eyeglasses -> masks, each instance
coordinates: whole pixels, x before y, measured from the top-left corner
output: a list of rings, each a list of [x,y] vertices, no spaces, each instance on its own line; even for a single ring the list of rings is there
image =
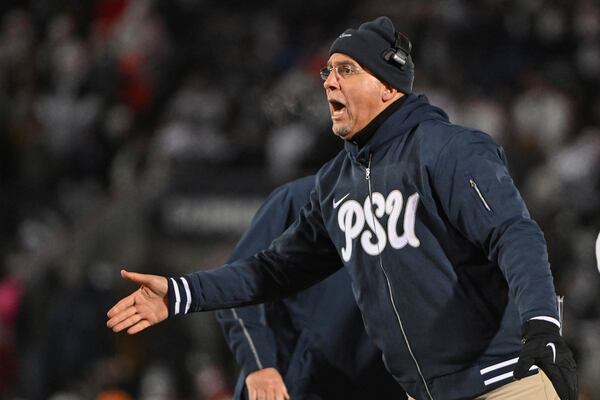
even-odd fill
[[[338,78],[345,78],[352,75],[357,74],[364,72],[360,67],[349,64],[339,64],[333,67],[329,66],[323,67],[320,71],[320,75],[324,82],[327,79],[332,71],[336,71],[335,72]]]

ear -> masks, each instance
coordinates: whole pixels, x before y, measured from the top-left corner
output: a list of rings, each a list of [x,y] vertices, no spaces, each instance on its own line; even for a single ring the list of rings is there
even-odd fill
[[[398,90],[391,86],[387,84],[384,84],[382,89],[381,98],[384,103],[394,99],[396,98],[398,93],[399,93]]]

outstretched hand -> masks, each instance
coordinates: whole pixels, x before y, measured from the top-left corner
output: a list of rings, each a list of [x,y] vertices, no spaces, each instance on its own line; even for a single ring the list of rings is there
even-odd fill
[[[115,332],[119,332],[127,328],[127,334],[134,334],[139,332],[168,318],[168,283],[166,278],[161,276],[155,275],[136,273],[121,270],[121,276],[125,279],[129,280],[140,285],[139,289],[129,295],[121,300],[108,311],[107,315],[109,319],[106,326]]]

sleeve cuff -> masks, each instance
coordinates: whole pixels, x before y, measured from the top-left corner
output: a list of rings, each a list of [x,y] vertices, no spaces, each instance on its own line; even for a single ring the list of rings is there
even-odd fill
[[[538,316],[530,319],[531,320],[541,320],[553,323],[554,324],[559,328],[561,328],[561,324],[560,323],[556,318],[545,316]]]
[[[192,302],[192,298],[189,283],[186,277],[170,277],[168,280],[169,313],[169,317],[188,313]]]

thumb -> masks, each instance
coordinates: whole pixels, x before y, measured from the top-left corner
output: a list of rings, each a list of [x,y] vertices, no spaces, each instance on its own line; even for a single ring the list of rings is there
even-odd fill
[[[150,275],[132,272],[127,271],[124,269],[121,270],[121,275],[123,278],[138,284],[143,285],[147,285],[150,283],[151,277]]]
[[[534,363],[534,359],[530,357],[525,357],[521,356],[515,368],[513,375],[515,379],[519,380],[525,377],[527,374],[529,370]]]

